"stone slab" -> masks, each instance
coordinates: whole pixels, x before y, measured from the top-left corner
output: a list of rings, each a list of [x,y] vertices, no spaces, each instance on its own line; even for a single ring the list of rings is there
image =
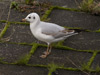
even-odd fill
[[[31,49],[31,46],[26,46],[22,45],[12,44],[0,43],[0,58],[5,58],[2,60],[10,63],[11,63],[16,61],[25,55],[28,54]]]
[[[58,49],[53,48],[51,54],[46,58],[45,59],[41,58],[40,59],[40,55],[44,54],[42,53],[47,49],[43,47],[38,47],[34,54],[32,56],[29,62],[29,64],[38,64],[47,65],[53,63],[54,63],[61,66],[69,67],[73,67],[77,68],[75,67],[80,68],[81,67],[83,63],[87,63],[91,57],[93,55],[90,53],[80,52],[68,50]],[[77,65],[76,67],[73,63],[72,65],[72,62],[76,64]]]
[[[0,2],[0,7],[3,7],[1,8],[0,9],[0,20],[7,20],[8,17],[8,13],[9,14],[9,18],[8,21],[16,21],[20,22],[21,20],[27,16],[27,14],[30,14],[25,12],[24,13],[17,10],[11,9],[10,11],[10,15],[9,12],[10,4],[10,2],[8,1],[4,1],[6,2]]]
[[[93,62],[91,67],[94,69],[97,69],[95,68],[100,67],[100,54],[98,53],[95,58]]]
[[[82,0],[37,0],[40,2],[50,2],[52,5],[61,6],[72,8],[78,8],[79,4]]]
[[[2,31],[5,26],[5,23],[1,23],[0,21],[0,33]]]
[[[95,16],[85,13],[81,12],[77,12],[64,10],[55,9],[50,13],[52,14],[48,17],[52,20],[49,21],[57,24],[58,24],[62,26],[75,27],[79,27],[85,29],[93,30],[97,30],[100,29],[100,20],[99,22],[100,18],[99,16]]]
[[[99,75],[100,73],[90,73],[83,71],[68,71],[59,69],[58,71],[57,69],[57,73],[59,74],[56,75]]]
[[[9,2],[0,2],[0,8],[1,6],[0,11],[0,20],[7,20],[8,12],[9,6],[10,8]]]
[[[65,45],[63,46],[69,46],[69,47],[81,50],[100,50],[100,33],[90,32],[84,32],[80,33],[76,35],[69,37],[65,40],[63,44]]]
[[[6,65],[0,64],[0,75],[47,75],[48,74],[48,70],[46,68],[34,67],[23,66],[13,65]]]
[[[14,21],[19,22],[29,14],[30,13],[24,13],[17,10],[11,9],[10,14],[8,21]],[[8,16],[8,11],[10,10],[6,9],[6,11],[4,8],[4,12],[1,17],[1,20],[7,20]]]
[[[1,5],[1,7],[3,7],[3,8],[0,8],[0,13],[2,13],[0,14],[0,20],[7,20],[8,19],[8,21],[16,21],[16,22],[19,22],[22,21],[22,19],[24,19],[27,15],[33,12],[35,12],[38,13],[40,15],[40,17],[44,15],[44,11],[41,11],[41,14],[39,10],[40,8],[37,7],[37,8],[34,9],[33,11],[30,12],[30,11],[32,8],[31,9],[29,8],[29,9],[27,9],[26,11],[22,12],[20,10],[17,10],[17,9],[9,9],[10,8],[10,2],[0,2]],[[25,4],[22,5],[25,6]],[[47,9],[44,9],[46,11]],[[8,18],[8,15],[9,15],[9,18]],[[43,8],[41,8],[42,10]],[[21,5],[21,4],[18,4]],[[27,5],[27,6],[30,7]],[[9,13],[9,12],[11,12]],[[24,8],[23,8],[24,9]],[[30,10],[29,10],[30,9]],[[38,10],[37,10],[38,9]]]
[[[32,34],[30,30],[30,27],[27,25],[13,24],[11,24],[9,28],[7,30],[3,38],[7,38],[10,37],[10,41],[9,39],[10,42],[15,42],[19,43],[24,42],[31,43],[36,41],[36,40]]]

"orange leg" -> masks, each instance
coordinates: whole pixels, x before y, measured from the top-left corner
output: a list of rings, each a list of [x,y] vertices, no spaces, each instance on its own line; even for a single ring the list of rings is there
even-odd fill
[[[39,57],[43,58],[46,58],[51,52],[51,50],[52,46],[50,45],[48,45],[47,49],[44,53],[44,54]]]

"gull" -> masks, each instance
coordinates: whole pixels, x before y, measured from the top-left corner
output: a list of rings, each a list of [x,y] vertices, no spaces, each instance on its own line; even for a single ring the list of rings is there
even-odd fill
[[[62,41],[60,40],[65,40],[67,37],[78,34],[78,31],[71,29],[67,29],[59,25],[52,23],[45,22],[41,21],[39,15],[36,13],[31,13],[27,15],[25,19],[22,19],[22,21],[28,21],[30,24],[30,29],[35,38],[36,38],[41,41],[46,42],[48,46],[46,51],[45,51],[43,55],[39,56],[42,58],[46,58],[51,52],[51,48],[52,48],[51,44],[55,42]]]

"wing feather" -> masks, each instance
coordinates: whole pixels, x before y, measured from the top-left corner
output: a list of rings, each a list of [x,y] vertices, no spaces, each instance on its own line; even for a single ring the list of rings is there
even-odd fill
[[[73,33],[74,33],[74,30],[70,30],[66,29],[65,28],[55,24],[49,23],[42,23],[41,26],[42,30],[41,28],[42,32],[42,34],[54,36],[52,37],[57,38],[64,37]],[[45,24],[47,25],[44,25]],[[43,27],[44,26],[46,27]]]

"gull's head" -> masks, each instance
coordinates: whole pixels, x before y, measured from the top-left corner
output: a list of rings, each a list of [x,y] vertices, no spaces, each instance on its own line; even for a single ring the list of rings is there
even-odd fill
[[[27,15],[25,19],[22,19],[22,21],[27,21],[31,23],[35,22],[40,20],[40,18],[38,14],[36,13],[31,13]]]

